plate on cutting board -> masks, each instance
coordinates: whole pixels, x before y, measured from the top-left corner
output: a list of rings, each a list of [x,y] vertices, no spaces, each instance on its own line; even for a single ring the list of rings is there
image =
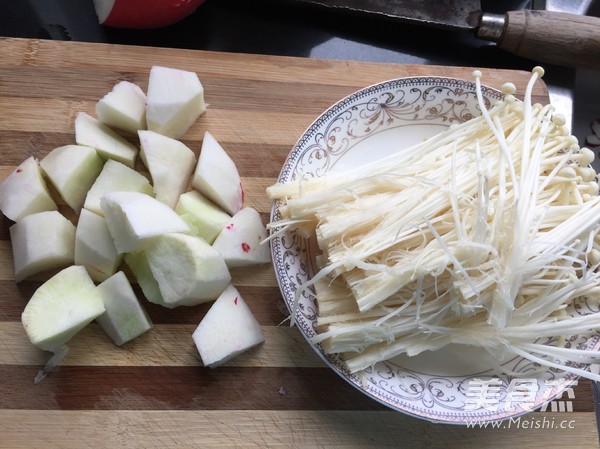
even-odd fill
[[[440,351],[422,353],[415,357],[402,356],[377,364],[371,368],[355,374],[350,373],[339,356],[326,354],[319,344],[313,344],[310,339],[316,335],[317,302],[312,288],[305,289],[294,310],[295,291],[316,273],[314,258],[318,251],[315,243],[288,230],[272,240],[272,250],[275,272],[285,302],[291,314],[295,309],[295,323],[310,345],[330,368],[362,392],[392,409],[434,422],[462,424],[472,421],[485,422],[514,418],[537,408],[550,410],[549,403],[566,393],[565,401],[572,397],[572,388],[577,382],[577,376],[550,369],[542,370],[527,359],[513,357],[500,361],[506,372],[518,373],[523,376],[521,381],[492,369],[498,363],[483,349],[452,344]],[[278,181],[283,183],[304,177],[320,177],[330,172],[346,170],[405,149],[452,126],[480,115],[474,83],[463,79],[439,77],[410,77],[390,80],[364,88],[342,99],[319,116],[300,137],[282,167]],[[470,389],[473,382],[478,385],[485,382],[494,386],[494,393],[498,399],[494,406],[474,405]],[[523,403],[515,400],[514,389],[524,388],[523,380],[532,383],[535,393],[534,401]],[[484,86],[482,90],[486,108],[504,96],[501,92]],[[598,338],[587,341],[581,337],[570,342],[573,346],[582,344],[596,350]],[[274,202],[270,221],[277,221],[280,217],[278,202]]]

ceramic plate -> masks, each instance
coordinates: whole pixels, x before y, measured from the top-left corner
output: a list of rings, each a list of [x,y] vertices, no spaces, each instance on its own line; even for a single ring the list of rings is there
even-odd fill
[[[537,408],[569,411],[575,377],[564,372],[541,368],[526,359],[514,358],[500,361],[507,372],[520,373],[517,377],[500,374],[493,367],[498,365],[485,351],[476,348],[456,345],[414,357],[400,357],[376,364],[373,368],[357,374],[349,373],[338,356],[324,354],[319,345],[312,344],[310,340],[316,333],[316,304],[313,290],[307,289],[301,298],[296,313],[296,323],[306,340],[331,368],[365,394],[393,409],[434,422],[463,424],[475,421],[491,421],[514,418]],[[341,100],[326,111],[306,130],[290,153],[281,170],[279,181],[283,183],[305,176],[319,177],[331,171],[341,171],[405,149],[443,130],[454,123],[460,123],[480,114],[473,82],[465,80],[434,77],[416,77],[391,80],[365,88]],[[317,251],[310,241],[290,232],[272,240],[273,261],[279,285],[288,310],[293,311],[294,294],[298,287],[315,273],[314,256]],[[500,92],[484,87],[483,94],[488,107],[503,96]],[[599,341],[576,338],[566,344],[596,348]],[[273,205],[271,221],[279,219],[278,202]],[[580,313],[590,313],[589,307],[583,305]]]

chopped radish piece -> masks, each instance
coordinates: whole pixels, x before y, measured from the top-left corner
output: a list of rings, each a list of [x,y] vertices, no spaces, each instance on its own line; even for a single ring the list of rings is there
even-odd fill
[[[104,213],[109,230],[119,253],[141,251],[151,244],[153,239],[163,234],[177,232],[189,232],[190,228],[176,212],[163,203],[148,195],[137,192],[112,192],[104,195],[101,199],[101,207]]]
[[[107,193],[121,191],[132,191],[154,196],[154,190],[147,178],[131,168],[115,160],[110,159],[106,161],[102,170],[87,194],[84,205],[84,208],[102,216],[105,214],[100,206],[100,200],[103,195]]]
[[[246,207],[235,214],[221,232],[213,244],[213,248],[220,252],[229,268],[252,265],[257,264],[268,263],[271,259],[270,251],[268,243],[262,243],[267,237],[266,229],[262,222],[260,215],[254,208]]]
[[[78,145],[66,145],[54,149],[40,161],[40,167],[50,182],[56,189],[68,206],[76,212],[80,211],[84,203],[88,191],[103,168],[103,162],[94,148]]]
[[[162,296],[157,282],[152,273],[146,256],[144,252],[139,252],[137,253],[126,253],[124,256],[124,261],[132,272],[144,295],[149,302],[169,308],[175,307],[175,305],[170,305],[165,302]]]
[[[91,147],[96,149],[99,155],[104,159],[113,159],[133,168],[138,149],[136,147],[109,127],[93,117],[81,111],[77,116],[75,122],[75,131],[77,144]]]
[[[175,139],[181,138],[198,118],[206,109],[204,98],[204,89],[196,73],[177,69],[159,66],[153,66],[150,72],[148,85],[146,111],[147,129]]]
[[[146,97],[140,86],[128,81],[121,81],[113,87],[114,88],[96,103],[96,115],[101,122],[109,126],[133,133],[146,128]]]
[[[222,208],[231,215],[235,214],[242,208],[243,200],[243,190],[238,170],[234,162],[210,132],[206,132],[204,137],[200,154],[193,178],[192,183],[193,187],[203,194]]]
[[[152,324],[150,319],[135,294],[124,272],[120,271],[115,274],[100,284],[97,288],[103,301],[106,311],[96,319],[96,320],[102,328],[111,339],[115,345],[120,346],[138,337],[152,328]]]
[[[5,216],[13,221],[18,221],[27,215],[39,212],[46,211],[57,210],[57,206],[50,194],[43,178],[42,172],[36,159],[32,156],[24,161],[5,179],[0,184],[0,209]]]
[[[73,263],[74,259],[75,233],[75,227],[70,221],[57,211],[47,211],[29,215],[10,227],[10,234],[13,255],[15,275],[15,281],[19,282],[32,275],[53,269],[59,268]]]
[[[59,272],[39,287],[27,304],[22,314],[22,323],[32,344],[42,350],[55,351],[66,343],[80,330],[103,313],[105,309],[100,295],[84,267],[73,265]]]
[[[174,209],[179,198],[185,191],[189,183],[196,161],[193,151],[180,141],[164,136],[153,131],[138,131],[141,147],[140,155],[144,164],[149,170],[156,195],[156,199]]]
[[[76,229],[75,238],[75,247],[74,260],[75,264],[85,266],[93,281],[102,282],[115,274],[123,256],[117,252],[114,242],[107,226],[105,218],[83,208],[80,214]]]
[[[202,238],[210,244],[212,244],[223,228],[230,220],[231,216],[223,211],[218,206],[196,190],[192,190],[181,195],[177,204],[175,210],[192,229],[191,233]]]
[[[201,238],[184,234],[170,233],[161,236],[145,251],[152,273],[158,284],[165,303],[172,306],[186,305],[190,306],[214,300],[218,297],[227,286],[231,280],[230,274],[224,261],[220,254]]]
[[[213,304],[192,335],[194,341],[205,366],[213,368],[218,366],[264,341],[264,336],[260,325],[235,287],[230,284]]]

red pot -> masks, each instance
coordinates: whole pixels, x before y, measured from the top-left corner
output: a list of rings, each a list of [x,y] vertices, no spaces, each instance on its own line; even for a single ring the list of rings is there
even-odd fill
[[[179,21],[193,13],[205,0],[94,0],[95,9],[100,24],[111,27],[120,28],[143,29],[159,28],[170,25]]]

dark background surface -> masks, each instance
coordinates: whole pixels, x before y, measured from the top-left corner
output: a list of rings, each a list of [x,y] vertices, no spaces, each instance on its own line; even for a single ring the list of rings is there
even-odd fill
[[[537,62],[513,56],[497,48],[494,44],[477,39],[471,33],[437,29],[314,9],[283,0],[208,0],[191,15],[176,24],[154,30],[133,30],[109,28],[99,25],[92,0],[0,0],[0,36],[54,39],[207,50],[382,62],[488,67],[530,70]],[[588,71],[543,64],[546,70],[544,80],[549,88],[552,103],[573,122],[573,133],[584,140],[591,120],[599,115],[600,87],[596,89],[596,73]],[[597,16],[596,1],[501,1],[482,0],[482,9],[487,12],[500,12],[517,9],[557,9]]]
[[[128,30],[103,27],[98,24],[92,0],[0,0],[2,15],[0,19],[0,35],[99,42],[223,51],[390,62],[427,63],[458,65],[480,65],[511,68],[530,68],[532,63],[497,50],[494,45],[477,39],[467,32],[456,32],[396,23],[391,21],[359,17],[300,6],[294,2],[278,0],[208,0],[192,15],[171,26],[152,30]],[[504,9],[519,9],[533,5],[531,1],[511,1],[497,2],[483,1],[484,11],[500,12]]]

